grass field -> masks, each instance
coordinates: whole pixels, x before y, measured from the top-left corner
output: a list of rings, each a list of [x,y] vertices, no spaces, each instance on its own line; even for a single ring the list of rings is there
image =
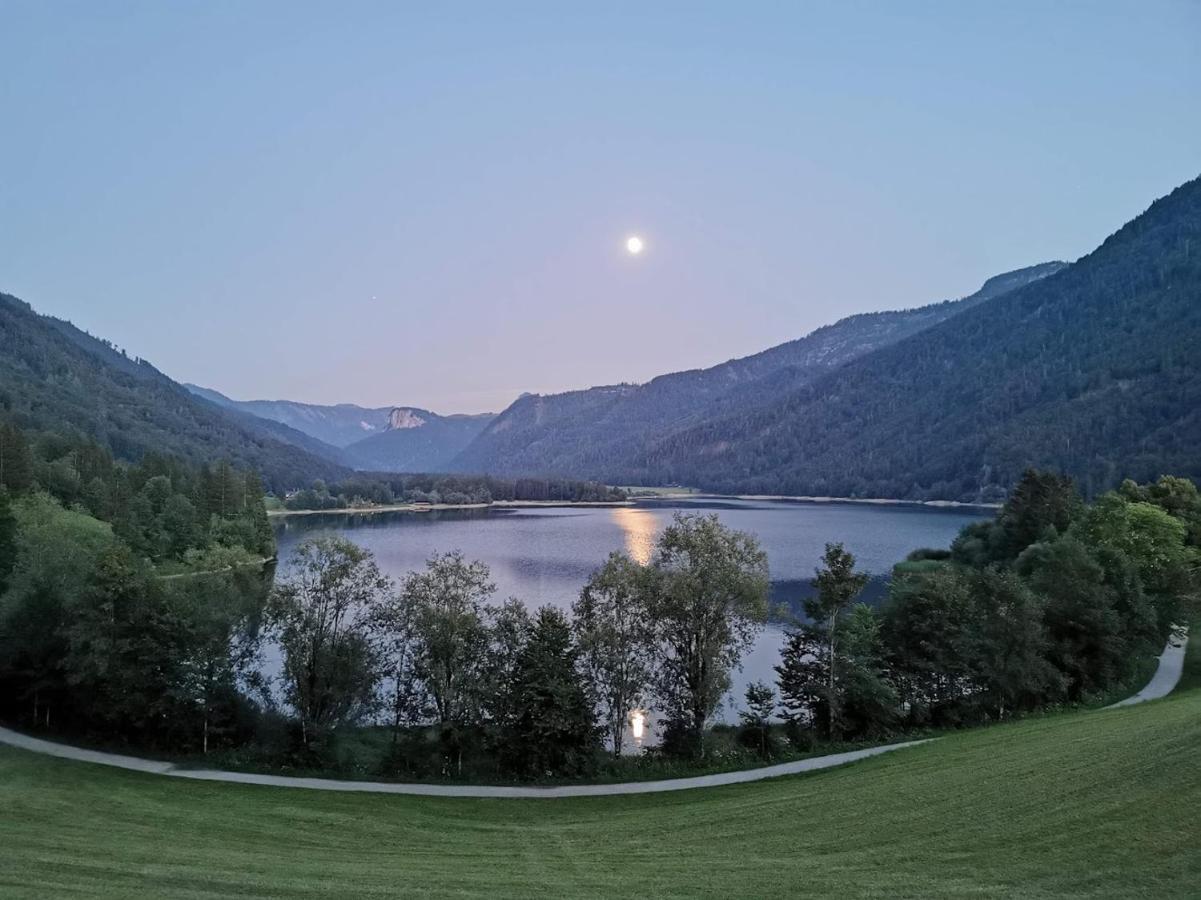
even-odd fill
[[[1115,711],[1074,713],[952,735],[935,743],[823,773],[713,790],[660,795],[578,800],[441,800],[192,783],[40,757],[0,747],[0,896],[208,897],[493,895],[796,896],[928,897],[933,896],[1199,896],[1201,888],[1201,653],[1191,653],[1187,686],[1166,700]]]

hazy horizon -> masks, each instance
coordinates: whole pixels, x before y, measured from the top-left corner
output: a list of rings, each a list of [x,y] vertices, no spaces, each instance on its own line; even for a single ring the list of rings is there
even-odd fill
[[[0,185],[0,288],[149,360],[170,376],[242,399],[419,406],[442,414],[500,411],[518,395],[635,381],[759,352],[853,313],[912,307],[973,293],[991,275],[1052,259],[1076,260],[1166,192],[1197,175],[1201,148],[1201,4],[1166,2],[949,7],[635,6],[577,9],[525,4],[438,10],[366,3],[338,9],[292,4],[176,6],[7,3],[0,12],[0,112],[11,139],[0,144],[0,167],[17,176]],[[646,241],[641,255],[628,255],[623,242],[634,233]]]

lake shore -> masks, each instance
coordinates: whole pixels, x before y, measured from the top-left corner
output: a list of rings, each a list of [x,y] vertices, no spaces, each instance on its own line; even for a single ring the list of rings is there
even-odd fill
[[[489,503],[453,504],[412,503],[312,510],[268,510],[267,515],[272,518],[311,515],[359,515],[398,512],[413,512],[417,513],[434,511],[500,508],[579,507],[621,507],[633,505],[634,500],[616,501],[493,501]]]
[[[311,510],[295,510],[283,509],[269,510],[267,514],[272,518],[313,515],[362,515],[397,512],[410,512],[417,513],[434,511],[500,508],[582,507],[628,507],[640,501],[690,499],[738,500],[772,502],[792,502],[822,504],[844,503],[887,506],[918,506],[931,508],[966,509],[1001,509],[1000,503],[969,503],[957,501],[937,500],[920,501],[883,498],[859,498],[750,494],[726,495],[682,491],[678,493],[658,493],[632,497],[623,501],[537,501],[531,500],[493,501],[489,503],[455,504],[410,503]]]
[[[786,501],[816,503],[847,503],[890,506],[919,506],[933,508],[946,508],[955,509],[964,508],[1001,509],[1002,503],[982,503],[940,500],[911,500],[880,498],[859,498],[781,495],[747,495],[703,495],[718,497],[724,496],[728,499],[737,499],[751,501]]]

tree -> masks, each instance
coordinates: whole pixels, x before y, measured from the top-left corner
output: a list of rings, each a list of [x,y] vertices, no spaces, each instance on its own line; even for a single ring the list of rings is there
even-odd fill
[[[629,712],[644,705],[654,666],[655,644],[646,587],[647,579],[645,570],[625,554],[613,552],[600,569],[592,574],[573,607],[573,624],[584,670],[596,696],[614,757],[621,755]]]
[[[1047,659],[1049,639],[1044,621],[1044,602],[1014,573],[990,567],[975,574],[970,586],[975,610],[972,627],[973,645],[973,668],[993,713],[1002,719],[1011,712],[1034,709],[1049,696],[1057,695],[1061,688],[1061,677]]]
[[[657,663],[657,689],[670,718],[686,729],[691,752],[703,756],[704,727],[716,710],[729,686],[730,674],[754,640],[766,618],[769,581],[766,556],[753,536],[724,527],[715,515],[676,515],[659,539],[648,577],[651,616],[662,651]]]
[[[369,636],[368,624],[390,584],[381,574],[371,554],[343,538],[332,537],[308,540],[295,551],[291,574],[277,585],[271,602],[284,656],[285,695],[299,718],[306,748],[315,734],[358,720],[372,707],[379,676],[379,659]]]
[[[562,612],[552,607],[543,607],[537,613],[528,637],[517,658],[506,706],[510,712],[502,728],[501,761],[506,770],[525,776],[584,774],[593,768],[599,747],[594,708],[577,667],[577,652],[572,642],[570,625]]]
[[[950,567],[929,572],[895,576],[889,586],[889,597],[884,609],[883,635],[891,669],[914,717],[921,719],[928,710],[937,716],[974,689],[971,656],[972,599],[969,581],[958,568]]]
[[[776,668],[786,719],[798,725],[813,727],[829,739],[883,734],[890,729],[895,719],[898,699],[887,670],[881,624],[872,609],[856,601],[868,582],[869,576],[855,571],[855,557],[840,544],[826,544],[822,567],[816,569],[815,594],[803,602],[808,621],[798,625],[789,635]],[[922,551],[918,558],[899,565],[896,569],[921,573],[941,570],[942,561],[925,559],[929,551]]]
[[[1012,561],[1028,546],[1045,538],[1049,528],[1058,533],[1064,533],[1082,511],[1082,502],[1070,477],[1056,473],[1027,469],[1011,493],[997,519],[1000,536],[997,547],[999,559]]]
[[[764,759],[770,758],[772,746],[770,738],[770,720],[775,710],[776,702],[775,694],[770,685],[762,682],[755,682],[747,686],[745,696],[746,708],[740,715],[743,725],[744,739],[750,741]]]
[[[125,736],[152,737],[168,730],[176,714],[172,687],[178,682],[184,632],[165,599],[161,587],[144,563],[136,559],[127,546],[118,542],[103,551],[83,593],[69,600],[65,628],[68,650],[64,665],[76,705],[86,711],[87,718]]]
[[[33,465],[29,446],[23,433],[12,425],[0,425],[0,488],[7,488],[13,495],[24,493],[33,485]]]
[[[488,631],[485,619],[485,603],[495,590],[487,566],[480,562],[467,562],[459,551],[431,557],[424,572],[409,573],[401,587],[402,599],[412,610],[417,669],[433,704],[437,721],[444,726],[475,721],[482,702],[481,677],[484,653],[488,643]]]
[[[1186,522],[1172,516],[1160,506],[1141,501],[1129,502],[1117,493],[1109,493],[1098,499],[1081,522],[1079,533],[1089,544],[1123,552],[1134,564],[1145,587],[1152,592],[1166,594],[1181,590],[1186,585],[1189,554],[1184,546],[1188,530]]]
[[[829,735],[836,740],[840,736],[839,705],[836,688],[838,659],[837,636],[838,621],[863,590],[869,580],[866,574],[854,572],[855,558],[841,543],[827,543],[822,566],[816,570],[816,596],[805,600],[805,610],[825,644],[826,676],[827,684]]]
[[[13,506],[17,522],[17,558],[9,578],[9,590],[0,596],[0,672],[9,686],[4,693],[32,713],[33,722],[48,727],[53,707],[69,703],[65,664],[68,648],[65,627],[70,622],[69,605],[86,591],[98,561],[115,542],[111,527],[74,510],[67,510],[46,494],[32,494]]]
[[[1137,484],[1130,480],[1124,481],[1118,492],[1127,500],[1133,502],[1149,502],[1163,509],[1175,518],[1184,522],[1188,529],[1188,543],[1193,546],[1201,546],[1201,492],[1191,479],[1167,475],[1163,475],[1155,483],[1143,486]]]
[[[873,609],[864,603],[855,603],[842,620],[837,682],[839,710],[839,726],[844,734],[857,738],[884,736],[893,728],[898,717],[899,698],[887,665],[882,622]]]
[[[1075,702],[1088,692],[1100,690],[1112,683],[1121,672],[1127,644],[1115,603],[1114,591],[1106,582],[1106,571],[1087,546],[1074,536],[1068,535],[1055,540],[1031,545],[1017,560],[1015,568],[1033,590],[1045,599],[1044,618],[1049,639],[1048,658],[1063,676],[1068,698]]]
[[[503,721],[510,711],[507,707],[510,697],[510,686],[519,658],[528,638],[532,624],[530,615],[524,604],[515,598],[511,598],[499,607],[487,607],[484,612],[486,628],[486,645],[479,674],[480,718],[498,722]]]
[[[378,646],[382,665],[382,674],[393,684],[390,705],[393,746],[397,744],[403,726],[420,720],[424,714],[426,697],[417,667],[417,645],[413,603],[404,590],[384,596],[371,613],[369,624]]]
[[[16,520],[11,508],[11,503],[7,489],[0,485],[0,596],[7,590],[10,575],[16,563],[17,553],[16,530]]]
[[[254,684],[260,641],[258,623],[270,584],[270,574],[264,574],[248,551],[217,546],[202,553],[193,551],[187,560],[194,571],[183,577],[164,581],[180,634],[179,675],[172,691],[189,713],[189,729],[199,730],[201,751],[207,753],[214,737],[218,738],[232,728],[240,685]]]

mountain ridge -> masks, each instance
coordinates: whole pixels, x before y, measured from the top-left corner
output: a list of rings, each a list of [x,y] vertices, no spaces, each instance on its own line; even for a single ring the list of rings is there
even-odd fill
[[[641,385],[627,384],[609,385],[551,395],[524,395],[499,414],[451,464],[456,471],[484,471],[509,474],[561,474],[569,471],[607,479],[630,469],[629,460],[644,452],[646,443],[712,414],[724,406],[757,402],[745,396],[749,385],[768,384],[764,379],[773,378],[775,392],[815,377],[854,358],[922,330],[968,307],[1060,270],[1066,263],[1052,261],[990,277],[974,294],[910,309],[857,314],[816,329],[807,335],[747,356],[706,368],[663,374]]]
[[[361,471],[386,472],[446,472],[449,462],[494,418],[490,413],[441,415],[420,407],[399,405],[371,408],[348,403],[325,405],[286,400],[235,400],[217,391],[194,384],[186,384],[189,391],[228,410],[251,416],[306,436],[311,443],[295,442],[327,459]]]
[[[772,405],[679,430],[646,450],[634,470],[650,481],[681,478],[717,490],[851,496],[883,496],[919,499],[997,499],[1028,465],[1054,469],[1073,475],[1089,495],[1114,487],[1124,477],[1145,481],[1169,471],[1201,480],[1201,212],[1201,179],[1194,179],[1161,198],[1071,266],[999,296],[777,398]]]

